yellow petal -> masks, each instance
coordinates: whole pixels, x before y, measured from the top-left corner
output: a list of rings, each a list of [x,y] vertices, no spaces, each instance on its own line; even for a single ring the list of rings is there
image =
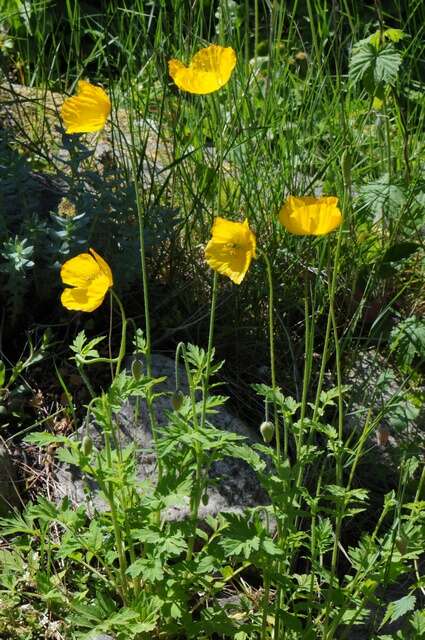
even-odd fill
[[[82,253],[66,262],[62,265],[60,274],[63,283],[77,287],[86,287],[92,279],[99,275],[101,271],[99,265],[90,253]]]
[[[67,289],[62,293],[61,300],[63,305],[68,309],[86,311],[91,311],[97,308],[102,302],[108,290],[113,284],[113,277],[109,266],[102,257],[97,254],[93,249],[89,249],[91,253],[83,253],[65,262],[61,269],[61,277],[64,284],[72,285],[74,288]]]
[[[107,279],[109,283],[109,287],[113,287],[113,277],[111,269],[107,263],[94,249],[90,248],[89,251],[93,256],[99,267]]]
[[[196,94],[207,94],[216,91],[226,84],[229,80],[236,63],[236,55],[234,50],[230,47],[223,47],[216,45],[211,45],[196,53],[188,67],[187,67],[177,60],[173,59],[169,61],[169,72],[176,85],[181,89]]]
[[[98,308],[102,303],[104,298],[104,294],[96,298],[95,296],[91,295],[88,289],[72,288],[66,288],[61,295],[61,302],[63,306],[70,310],[75,310],[80,311],[91,312]]]
[[[252,258],[255,257],[256,245],[256,241],[255,236],[248,226],[248,222],[246,219],[243,223],[237,222],[233,222],[217,216],[214,222],[212,230],[212,237],[205,249],[205,260],[211,268],[222,274],[228,276],[235,284],[240,284],[244,278],[250,265]]]
[[[212,232],[213,240],[216,242],[229,243],[246,246],[255,258],[256,244],[256,240],[255,236],[249,227],[247,219],[242,223],[228,220],[221,217],[216,217],[213,224]]]
[[[252,252],[240,251],[235,250],[232,252],[222,244],[218,243],[210,239],[205,249],[205,258],[208,265],[214,270],[221,274],[229,277],[235,284],[240,284],[244,278],[250,265],[252,257]]]
[[[92,132],[99,131],[104,127],[111,110],[111,103],[107,94],[103,89],[85,81],[78,81],[77,95],[65,100],[61,109],[61,116],[66,127],[66,134]]]
[[[338,198],[334,197],[323,197],[319,198],[309,197],[299,197],[289,196],[287,200],[281,209],[279,216],[280,221],[287,230],[296,235],[313,235],[317,236],[327,234],[339,227],[342,221],[342,214],[338,207]]]

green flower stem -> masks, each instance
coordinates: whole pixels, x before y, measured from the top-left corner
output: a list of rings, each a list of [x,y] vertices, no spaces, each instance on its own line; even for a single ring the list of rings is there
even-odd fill
[[[269,311],[269,341],[270,357],[271,379],[273,394],[273,400],[274,420],[276,444],[276,453],[279,466],[280,465],[281,455],[280,431],[278,421],[278,415],[276,401],[276,380],[275,357],[274,324],[273,318],[274,306],[274,296],[272,270],[270,261],[268,257],[265,253],[261,253],[266,265],[268,284],[268,293],[269,299],[268,303]],[[286,423],[284,423],[284,457],[287,458],[288,452],[288,439]]]
[[[304,424],[306,413],[308,389],[310,379],[312,351],[310,347],[311,343],[311,331],[312,329],[310,321],[309,298],[308,276],[305,273],[304,282],[304,319],[305,325],[304,348],[304,364],[303,385],[301,403],[301,409],[299,425],[299,431],[296,445],[297,451],[297,458],[299,465],[299,479],[302,475],[302,466],[300,462],[301,454],[301,449],[303,441],[303,436]],[[300,484],[297,481],[297,486]]]
[[[205,372],[203,379],[203,396],[201,418],[201,429],[203,429],[205,425],[206,415],[206,409],[208,394],[208,389],[211,365],[213,345],[214,333],[215,318],[218,289],[218,274],[214,270],[211,299],[210,316],[207,353],[207,358]]]
[[[126,340],[127,322],[125,312],[122,304],[118,296],[113,289],[110,289],[111,295],[111,299],[114,299],[117,303],[121,314],[121,318],[122,326],[120,348],[116,363],[115,377],[119,375],[122,362],[126,352]]]
[[[421,474],[417,489],[415,496],[415,502],[419,502],[422,491],[425,484],[425,465],[423,465]]]
[[[273,396],[273,421],[275,429],[277,470],[280,475],[281,461],[281,449],[280,432],[277,408],[276,397],[277,388],[276,381],[275,354],[274,325],[274,295],[272,269],[269,257],[265,253],[261,253],[266,265],[268,285],[268,305],[270,365],[271,371],[271,381]],[[265,569],[263,577],[263,610],[262,621],[261,640],[266,640],[267,632],[267,618],[269,605],[270,583],[270,578],[269,571]],[[276,622],[275,633],[279,626],[279,611],[281,595],[281,590],[279,586],[276,593],[276,611],[275,618]],[[286,420],[284,422],[284,458],[287,459],[288,455],[288,433]],[[278,516],[277,518],[279,540],[280,546],[284,545],[285,537],[282,533],[282,527]],[[267,399],[266,402],[266,420],[268,420],[269,409]],[[282,563],[278,560],[277,567],[278,572],[282,570]]]
[[[313,421],[316,420],[318,411],[320,404],[320,396],[322,391],[326,366],[329,354],[329,346],[331,330],[333,326],[334,306],[333,301],[335,297],[337,277],[339,269],[339,262],[342,237],[342,227],[341,225],[338,232],[337,243],[334,256],[331,281],[330,286],[328,284],[329,302],[329,308],[323,349],[321,363],[321,367],[318,380],[313,415]]]
[[[336,483],[341,486],[343,477],[343,471],[342,458],[344,449],[342,445],[344,420],[342,382],[341,354],[334,303],[335,299],[339,266],[339,260],[342,240],[343,224],[339,227],[333,267],[332,278],[328,275],[329,310],[321,368],[319,379],[320,389],[317,390],[314,414],[316,418],[320,399],[321,388],[323,383],[324,369],[327,361],[330,336],[330,324],[333,331],[337,377],[338,401],[338,450],[335,457],[336,469]],[[332,551],[330,585],[333,586],[337,565],[340,540],[344,510],[344,504],[338,505],[335,527],[334,543]],[[349,180],[344,175],[344,188],[343,209],[348,208],[350,203],[349,186]],[[329,596],[326,605],[326,630],[331,604]],[[324,637],[328,637],[324,632]]]
[[[76,358],[76,366],[80,376],[85,384],[92,398],[96,398],[96,394],[90,382],[90,381],[84,371],[83,367],[83,363],[79,362]]]
[[[343,194],[342,207],[345,218],[351,220],[351,206],[352,192],[351,187],[352,183],[351,174],[351,160],[347,149],[345,149],[341,158],[341,167],[343,178]],[[325,371],[328,359],[330,335],[332,326],[332,312],[333,302],[329,307],[321,364],[313,414],[313,422],[316,420],[320,402],[320,396],[322,391]],[[335,296],[337,279],[339,268],[339,261],[341,248],[343,224],[341,224],[338,230],[337,243],[335,251],[333,263],[331,285],[329,291],[329,298],[333,301]]]
[[[210,318],[208,340],[206,369],[203,381],[203,397],[201,419],[201,429],[204,428],[206,416],[206,409],[209,379],[213,345],[215,317],[218,288],[218,276],[216,271],[214,271],[212,288],[210,314]],[[218,157],[219,161],[218,166],[217,213],[219,215],[221,206],[221,195],[223,171],[223,151],[222,128],[220,106],[217,98],[214,94],[211,101],[211,109],[215,112],[217,129],[220,133],[218,140]]]
[[[370,571],[373,571],[376,559],[372,555],[372,559],[367,567],[359,567],[355,575],[347,587],[347,591],[351,592],[352,596],[352,600],[354,602],[364,588],[364,581]],[[336,631],[342,620],[345,612],[345,608],[342,608],[334,618],[329,626],[325,628],[324,636],[325,640],[332,640]],[[370,542],[374,543],[377,535],[385,519],[393,507],[390,503],[384,505],[378,521],[371,535]],[[360,614],[368,600],[369,594],[367,594],[365,598],[361,602],[355,614],[356,619]],[[328,619],[329,611],[327,605],[326,612],[326,619]],[[345,631],[349,631],[350,626]]]
[[[124,549],[123,539],[122,539],[120,526],[118,520],[115,504],[114,487],[112,482],[108,484],[106,495],[111,509],[111,516],[114,532],[115,540],[118,556],[121,580],[122,597],[125,604],[127,599],[128,587],[127,574],[126,576],[127,564]],[[110,407],[108,402],[106,396],[103,396],[103,410],[104,414],[108,419],[108,427],[104,432],[106,458],[109,471],[112,471],[112,453],[110,437],[113,429]]]
[[[147,376],[152,378],[152,348],[150,318],[147,270],[146,263],[146,258],[145,239],[144,235],[145,229],[145,217],[140,195],[134,147],[136,147],[132,138],[132,147],[130,155],[132,176],[135,192],[138,221],[140,252],[142,279],[145,322],[146,352],[145,350]],[[149,388],[146,395],[146,399],[147,409],[151,425],[152,435],[155,445],[156,451],[158,451],[158,427],[155,413],[153,407],[152,390]],[[157,454],[158,482],[160,482],[162,477],[162,466],[160,456]],[[132,122],[130,122],[130,128],[132,132]]]
[[[261,640],[266,640],[267,636],[267,620],[269,611],[271,578],[269,570],[270,566],[270,562],[267,562],[263,572],[263,586],[262,609],[262,617],[261,636]],[[269,515],[267,509],[262,509],[266,520],[266,529],[269,535],[270,531]]]
[[[317,559],[318,547],[316,538],[317,530],[317,516],[319,509],[320,494],[322,483],[323,466],[322,466],[319,473],[314,500],[310,508],[311,516],[311,528],[310,551],[311,572],[310,581],[310,601],[313,602],[314,598],[315,580],[316,574],[315,574]],[[313,612],[311,607],[309,610],[308,619],[309,623],[311,623]]]
[[[199,426],[197,414],[195,391],[189,364],[187,357],[185,345],[179,342],[177,349],[182,351],[189,388],[189,395],[191,403],[194,430],[195,434],[195,456],[196,462],[195,481],[192,489],[190,501],[190,507],[192,527],[192,534],[188,543],[187,560],[191,560],[193,556],[193,552],[196,535],[197,522],[200,502],[202,494],[202,452],[197,437],[199,430]]]

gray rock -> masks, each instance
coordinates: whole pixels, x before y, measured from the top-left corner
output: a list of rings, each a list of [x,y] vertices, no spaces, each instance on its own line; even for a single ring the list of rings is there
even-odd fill
[[[208,514],[215,515],[220,512],[241,512],[244,508],[267,504],[268,500],[258,481],[255,473],[248,464],[237,458],[227,457],[211,466],[210,477],[217,481],[208,490],[208,503],[200,506],[199,518],[205,518]],[[137,448],[137,479],[141,482],[149,481],[155,483],[157,475],[156,464],[156,455],[153,450],[153,440],[145,401],[140,401],[139,415],[135,417],[135,403],[129,402],[124,405],[117,417],[119,443],[122,448],[134,442]],[[88,511],[93,507],[101,510],[105,508],[105,504],[97,493],[97,488],[93,483],[89,486],[91,494],[88,499],[79,470],[63,465],[57,471],[56,498],[67,496],[77,504],[87,503]],[[171,411],[170,396],[175,388],[174,360],[156,353],[153,357],[152,373],[154,377],[168,376],[166,381],[157,386],[156,390],[169,393],[156,399],[154,407],[158,425],[163,427],[168,423],[167,412]],[[258,436],[241,421],[223,408],[214,417],[213,422],[217,428],[234,432],[247,438],[250,443],[259,442]],[[167,518],[173,520],[184,519],[189,513],[189,499],[186,504],[170,507],[165,514]],[[88,426],[88,432],[97,448],[103,447],[103,435],[100,427],[93,423]],[[186,375],[183,367],[179,368],[180,387],[183,392],[187,391]],[[86,432],[80,429],[75,436],[81,440]]]
[[[19,494],[17,488],[17,473],[12,459],[6,447],[0,443],[0,515],[6,515],[11,509],[19,504]]]
[[[400,379],[395,371],[382,355],[374,349],[361,351],[356,354],[356,360],[347,373],[344,381],[350,385],[350,402],[346,416],[346,423],[349,429],[361,430],[370,414],[370,421],[375,420],[376,426],[373,438],[378,445],[383,446],[389,445],[396,446],[402,442],[418,442],[418,438],[423,440],[425,429],[424,410],[416,406],[407,396],[407,384]]]

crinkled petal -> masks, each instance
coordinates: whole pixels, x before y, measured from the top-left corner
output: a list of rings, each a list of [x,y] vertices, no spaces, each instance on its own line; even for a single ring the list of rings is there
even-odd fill
[[[103,274],[106,278],[108,282],[108,288],[113,286],[113,277],[111,269],[107,263],[94,249],[90,248],[90,252],[93,256]]]
[[[214,221],[212,231],[212,236],[215,241],[225,243],[231,243],[244,246],[251,251],[255,258],[256,240],[255,236],[250,229],[246,219],[243,223],[231,221],[218,216]]]
[[[211,93],[219,89],[226,84],[229,80],[236,63],[236,55],[234,50],[230,47],[225,48],[217,45],[212,45],[197,52],[190,63],[189,67],[187,67],[177,60],[173,59],[169,61],[169,72],[176,85],[181,89],[196,94],[206,94]]]
[[[298,198],[290,195],[281,210],[279,216],[280,221],[288,231],[296,235],[314,235],[318,236],[327,234],[339,227],[342,221],[342,215],[337,205],[339,200],[335,197],[323,197],[319,198],[307,197]]]
[[[256,240],[255,236],[249,227],[247,219],[243,223],[230,221],[218,216],[214,221],[212,232],[212,237],[205,249],[205,260],[211,268],[220,273],[227,276],[236,284],[240,284],[244,278],[249,268],[252,258],[255,257],[256,245]]]
[[[85,311],[91,311],[97,308],[102,302],[108,290],[113,284],[113,280],[112,273],[108,265],[103,258],[92,249],[90,249],[90,253],[83,253],[65,262],[61,269],[61,277],[63,282],[74,287],[65,290],[61,297],[63,305],[69,309]]]
[[[75,133],[95,132],[100,130],[104,127],[111,110],[111,103],[106,93],[103,89],[85,81],[79,81],[78,85],[77,94],[65,100],[61,109],[61,116],[66,127],[66,133],[70,134]]]
[[[83,253],[67,261],[62,265],[60,275],[64,284],[71,285],[75,287],[85,287],[96,277],[102,272],[99,265],[93,256],[88,253]]]
[[[205,249],[205,259],[208,265],[214,270],[221,274],[229,277],[235,284],[240,284],[244,278],[249,268],[252,258],[252,252],[241,249],[230,249],[227,243],[221,243],[213,239],[210,240]]]
[[[104,294],[96,297],[93,291],[88,289],[74,288],[66,288],[61,295],[61,302],[63,306],[70,310],[82,311],[87,312],[91,312],[98,308],[102,303],[104,299]]]

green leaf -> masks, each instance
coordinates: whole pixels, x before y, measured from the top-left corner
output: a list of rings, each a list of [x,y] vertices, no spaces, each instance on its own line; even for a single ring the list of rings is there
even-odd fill
[[[425,609],[420,611],[415,611],[411,617],[409,621],[410,625],[416,633],[415,637],[417,638],[425,636]]]
[[[0,388],[4,386],[5,380],[6,368],[4,362],[0,360]]]
[[[395,49],[392,45],[389,45],[381,50],[376,57],[374,67],[373,74],[374,80],[376,85],[381,84],[394,84],[397,79],[398,72],[402,61],[402,57]]]
[[[406,201],[406,197],[402,188],[390,180],[388,174],[385,174],[376,180],[370,182],[359,189],[359,194],[361,199],[368,207],[374,216],[374,221],[379,220],[384,214],[394,216],[399,214]]]
[[[413,594],[409,594],[396,601],[389,603],[384,617],[379,628],[381,628],[388,622],[393,623],[408,612],[413,610],[415,606],[416,602],[416,598]]]
[[[217,567],[217,559],[213,556],[209,555],[202,558],[197,565],[196,572],[201,574],[206,573],[212,573]]]
[[[16,533],[23,534],[27,534],[31,536],[35,536],[39,535],[39,530],[33,523],[33,519],[28,512],[23,514],[16,514],[12,517],[8,518],[0,518],[0,535],[5,536],[12,535]]]
[[[131,577],[135,578],[142,575],[144,581],[147,581],[153,583],[163,580],[164,574],[161,561],[157,558],[142,558],[137,560],[128,567],[127,572]]]
[[[396,43],[407,37],[408,37],[408,35],[400,29],[392,28],[388,28],[390,29],[385,30],[383,34],[384,38],[388,39],[395,43]]]
[[[253,553],[258,552],[260,548],[261,540],[256,527],[252,524],[248,523],[241,515],[237,514],[226,513],[225,516],[228,525],[222,537],[218,543],[223,550],[226,556],[243,556],[247,561]]]
[[[362,81],[367,91],[373,95],[380,85],[391,85],[395,83],[402,60],[401,54],[397,52],[392,43],[387,45],[380,49],[376,48],[373,44],[367,41],[362,41],[353,47],[349,68],[349,78],[355,83]]]
[[[41,447],[50,445],[51,444],[61,443],[62,444],[69,444],[70,442],[69,438],[58,434],[54,434],[47,432],[40,432],[38,433],[32,433],[28,435],[24,438],[24,442],[37,445]]]
[[[425,358],[425,321],[416,316],[410,316],[396,325],[391,332],[390,337],[390,352],[396,355],[399,364],[406,365],[411,365],[415,357]]]

